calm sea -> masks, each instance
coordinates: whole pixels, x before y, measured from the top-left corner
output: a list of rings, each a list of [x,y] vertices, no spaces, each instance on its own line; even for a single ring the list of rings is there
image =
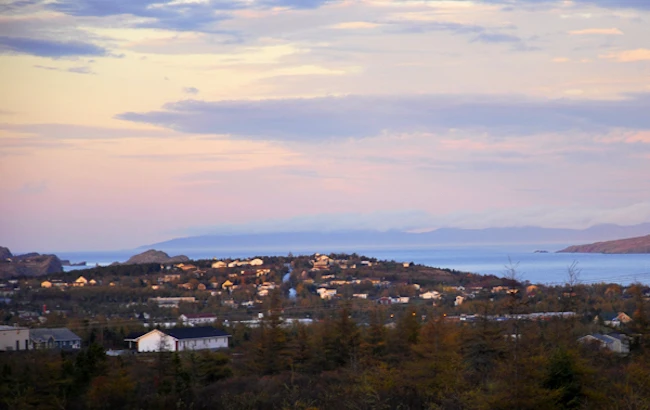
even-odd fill
[[[569,245],[545,245],[506,245],[409,248],[335,249],[334,248],[281,250],[277,249],[255,249],[216,251],[202,251],[164,250],[171,255],[183,254],[193,259],[230,258],[244,258],[261,255],[282,256],[291,252],[295,255],[336,252],[356,253],[383,260],[407,261],[434,267],[447,268],[483,274],[492,274],[503,277],[508,266],[515,265],[520,278],[534,283],[559,284],[566,282],[568,267],[575,261],[580,272],[580,280],[584,283],[608,282],[626,284],[638,281],[650,285],[650,254],[622,255],[588,254],[559,254],[554,252]],[[75,262],[86,261],[88,266],[107,265],[113,262],[123,262],[140,251],[129,250],[109,252],[60,252],[56,254],[61,258]],[[535,253],[534,250],[546,250],[550,253]],[[67,267],[65,270],[80,269],[84,267]]]

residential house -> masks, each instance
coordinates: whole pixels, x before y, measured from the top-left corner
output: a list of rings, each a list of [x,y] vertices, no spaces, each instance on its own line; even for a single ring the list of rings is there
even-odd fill
[[[162,281],[166,283],[170,282],[179,281],[181,276],[180,274],[165,274]]]
[[[78,278],[77,278],[73,284],[73,286],[78,287],[82,287],[88,284],[88,280],[85,277],[81,276]]]
[[[318,288],[317,291],[321,298],[327,300],[331,299],[337,294],[337,290],[336,289]]]
[[[0,351],[10,351],[29,350],[30,346],[30,329],[21,327],[5,326],[0,325]]]
[[[579,342],[584,343],[592,343],[600,345],[600,347],[605,348],[613,352],[621,354],[629,354],[629,338],[625,335],[618,333],[612,333],[607,335],[596,333],[595,334],[587,335],[578,339]]]
[[[600,314],[594,318],[594,322],[597,323],[601,320],[604,325],[612,327],[619,327],[623,324],[627,324],[631,322],[632,318],[627,315],[626,313],[622,312],[605,312]]]
[[[267,268],[263,268],[261,269],[257,269],[256,272],[256,276],[258,277],[262,276],[267,275],[271,272],[271,269]]]
[[[404,268],[408,268],[414,266],[414,263],[412,262],[403,262],[403,264],[402,264]]]
[[[456,296],[454,303],[454,306],[459,306],[463,303],[465,298],[462,296]]]
[[[441,298],[441,294],[437,291],[433,290],[435,291],[430,291],[420,294],[420,298],[425,299],[430,299],[437,300]]]
[[[631,322],[632,318],[625,313],[623,312],[619,312],[618,314],[609,321],[605,321],[605,324],[611,326],[616,327],[620,327],[622,323],[623,324],[627,324]]]
[[[363,299],[367,299],[368,295],[367,293],[362,293],[364,294],[353,294],[353,297],[356,298]]]
[[[237,260],[233,261],[227,264],[228,268],[231,268],[239,266],[239,262],[240,261]]]
[[[149,302],[155,303],[161,307],[178,307],[180,303],[196,303],[196,297],[157,297],[155,298],[149,298]]]
[[[184,264],[182,263],[175,266],[180,269],[184,272],[192,271],[197,270],[197,267],[195,265],[189,264]]]
[[[41,283],[41,287],[44,288],[51,288],[53,286],[51,282],[46,280],[42,282]]]
[[[217,322],[217,316],[211,313],[201,313],[199,314],[181,314],[179,317],[179,322],[186,326],[194,326],[198,325],[211,324]]]
[[[63,288],[68,286],[68,283],[67,283],[62,280],[51,280],[51,283],[53,287]]]
[[[211,267],[215,269],[224,268],[225,268],[229,265],[226,262],[222,261],[217,261],[212,263]]]
[[[38,328],[36,329],[31,329],[30,334],[31,343],[34,349],[50,349],[54,348],[59,349],[81,349],[81,338],[67,328]]]
[[[227,348],[229,343],[230,334],[212,327],[194,327],[192,328],[179,328],[162,330],[154,329],[147,333],[130,335],[125,338],[125,342],[129,343],[129,347],[134,348],[139,352],[180,351],[195,350],[199,350]]]
[[[265,263],[264,262],[263,260],[259,258],[256,258],[250,261],[250,263],[251,266],[261,266]]]
[[[230,280],[226,280],[221,286],[223,290],[227,290],[227,289],[232,287],[233,285],[233,284]]]

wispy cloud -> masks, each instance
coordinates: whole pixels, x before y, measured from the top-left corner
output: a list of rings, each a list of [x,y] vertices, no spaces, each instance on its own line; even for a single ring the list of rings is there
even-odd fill
[[[644,0],[572,0],[577,5],[588,5],[606,8],[624,8],[646,10],[650,10],[650,3]],[[555,7],[565,2],[558,0],[523,0],[519,1],[515,0],[479,0],[479,2],[497,4],[502,4],[514,6],[535,5],[545,5]],[[440,1],[438,0],[427,0],[430,2]],[[463,0],[451,0],[454,1],[465,1]]]
[[[76,56],[104,56],[108,54],[106,49],[91,43],[72,41],[64,41],[40,39],[36,39],[21,37],[0,36],[0,53],[7,54],[7,53],[28,54],[44,57],[54,58]]]
[[[564,132],[572,130],[593,131],[614,128],[650,129],[650,94],[637,94],[623,100],[602,101],[552,100],[536,100],[510,95],[488,97],[439,95],[401,96],[356,96],[250,101],[226,101],[212,102],[189,100],[166,104],[162,110],[143,113],[128,112],[117,115],[119,119],[162,126],[179,131],[204,134],[225,134],[243,138],[312,141],[340,137],[364,137],[375,136],[385,131],[401,132],[444,131],[451,129],[469,129],[500,133],[525,135],[543,132]]]
[[[194,95],[199,93],[199,89],[194,87],[184,87],[183,90],[184,93],[189,94],[194,94]]]
[[[258,0],[253,4],[275,7],[282,7],[298,9],[313,9],[318,8],[328,3],[332,2],[332,0]]]
[[[234,0],[215,0],[207,2],[181,2],[170,0],[119,0],[107,1],[85,0],[62,0],[48,5],[52,9],[72,16],[85,17],[103,17],[124,15],[147,19],[134,22],[134,27],[149,28],[156,28],[179,31],[209,30],[211,24],[230,18],[227,12],[242,8],[245,2]]]
[[[377,23],[368,22],[364,21],[351,21],[349,22],[344,22],[335,24],[331,26],[332,28],[345,30],[352,29],[350,30],[359,29],[373,29],[381,25]]]
[[[591,28],[587,29],[573,30],[569,31],[569,35],[621,35],[625,34],[619,29],[617,28]]]
[[[519,43],[523,40],[519,37],[514,35],[499,33],[481,33],[472,40],[477,42],[492,43]]]
[[[35,68],[43,69],[47,70],[54,71],[68,72],[78,74],[95,74],[90,67],[80,66],[72,67],[65,69],[56,67],[40,65],[34,65]]]
[[[626,50],[618,52],[608,54],[600,55],[599,58],[604,59],[613,60],[619,62],[627,62],[650,61],[650,49],[636,49],[634,50]]]

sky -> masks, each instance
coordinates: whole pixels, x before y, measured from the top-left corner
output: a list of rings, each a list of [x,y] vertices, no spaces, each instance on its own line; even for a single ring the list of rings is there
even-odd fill
[[[424,231],[444,227],[474,228],[524,226],[583,228],[600,223],[635,224],[650,221],[650,2],[645,0],[211,0],[0,0],[0,244],[19,251],[68,251],[125,249],[177,237],[201,234],[357,229]]]

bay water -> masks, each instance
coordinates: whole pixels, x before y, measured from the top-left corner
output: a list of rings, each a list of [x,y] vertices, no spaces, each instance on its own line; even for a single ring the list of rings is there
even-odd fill
[[[563,284],[567,279],[567,270],[575,261],[582,283],[619,283],[624,285],[635,282],[650,284],[650,254],[632,254],[554,253],[568,245],[549,244],[501,245],[453,246],[408,248],[392,247],[388,248],[350,249],[325,248],[321,249],[255,249],[203,250],[163,249],[171,256],[182,254],[194,259],[222,259],[226,258],[241,259],[256,256],[287,256],[290,252],[294,255],[308,255],[318,252],[326,254],[331,252],[342,253],[353,253],[382,260],[393,260],[399,262],[412,262],[423,265],[476,273],[504,276],[508,268],[514,267],[521,280],[533,283],[552,284]],[[98,265],[104,266],[114,262],[123,262],[143,250],[125,250],[121,251],[89,252],[60,252],[56,254],[61,258],[73,262],[87,261],[87,267],[65,267],[66,270],[81,269]]]

